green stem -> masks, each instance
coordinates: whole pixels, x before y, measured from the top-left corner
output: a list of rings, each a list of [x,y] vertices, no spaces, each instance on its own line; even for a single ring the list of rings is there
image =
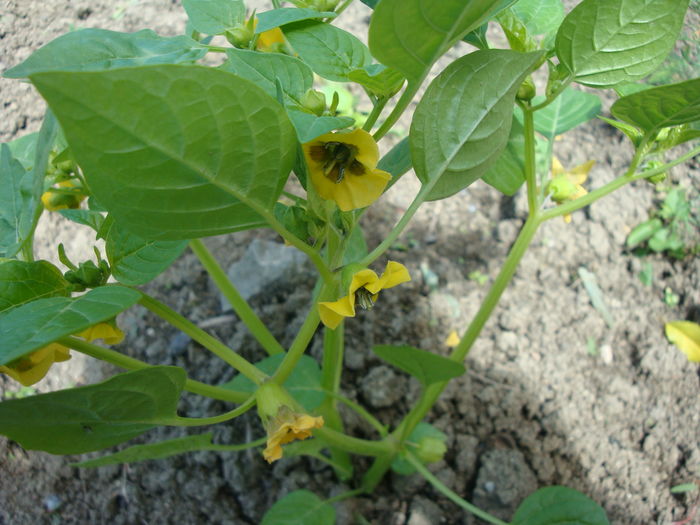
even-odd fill
[[[387,440],[376,441],[357,438],[336,431],[329,428],[324,427],[313,431],[315,435],[331,446],[350,452],[361,455],[382,457],[383,456],[392,455],[396,453],[393,443]]]
[[[318,391],[332,397],[338,401],[344,404],[354,411],[374,428],[379,433],[381,437],[386,437],[388,434],[387,428],[367,411],[366,409],[354,401],[338,393],[323,389],[308,389],[311,390]]]
[[[350,6],[353,1],[354,0],[346,0],[338,7],[337,7],[335,11],[336,11],[337,15],[339,15]]]
[[[142,296],[139,303],[186,334],[244,375],[259,386],[267,377],[266,375],[244,358],[212,336],[161,302],[141,292]]]
[[[197,256],[204,267],[238,316],[248,328],[253,336],[263,347],[269,355],[284,353],[284,349],[256,314],[247,302],[240,294],[228,277],[214,256],[201,239],[194,239],[189,242],[190,247]]]
[[[153,366],[142,361],[124,355],[116,351],[90,343],[81,339],[69,336],[58,339],[57,342],[63,345],[87,355],[110,363],[127,370],[139,370]],[[241,403],[250,397],[249,393],[236,391],[210,385],[194,380],[188,378],[185,383],[185,390],[197,394],[215,399],[237,403]]]
[[[364,131],[370,132],[387,103],[389,98],[385,97],[380,97],[374,105],[372,110],[368,116],[362,128]]]
[[[320,318],[316,304],[314,303],[296,337],[284,358],[277,369],[271,380],[282,385],[293,371],[309,344],[320,322]]]
[[[527,187],[528,203],[530,214],[536,213],[539,207],[538,189],[536,167],[535,139],[534,116],[534,112],[530,109],[528,105],[522,104],[521,107],[523,111],[524,119],[524,152],[525,170]]]
[[[243,414],[252,408],[256,403],[256,397],[254,394],[249,396],[244,403],[232,410],[217,416],[194,418],[175,416],[174,418],[164,419],[158,423],[171,426],[182,426],[186,427],[211,425],[221,423],[235,418]]]
[[[407,452],[406,457],[416,470],[441,493],[459,506],[483,520],[496,525],[509,525],[509,524],[489,514],[463,499],[444,484],[428,470],[424,464],[414,456],[411,452]]]
[[[212,52],[225,53],[229,50],[234,48],[229,47],[225,47],[217,46],[206,45],[207,51]]]
[[[558,88],[553,92],[541,103],[530,108],[532,112],[538,111],[544,108],[553,102],[569,85],[573,80],[573,76],[570,76],[562,81]]]
[[[340,494],[329,499],[325,500],[325,503],[331,504],[362,494],[363,490],[361,489],[355,489]]]
[[[266,443],[267,437],[263,437],[248,443],[236,445],[213,444],[203,448],[201,450],[219,451],[228,452],[232,452],[245,450],[259,446],[260,446]]]
[[[373,136],[375,141],[379,141],[390,130],[412,101],[420,86],[425,76],[413,82],[408,82],[406,87],[400,98],[390,114]]]

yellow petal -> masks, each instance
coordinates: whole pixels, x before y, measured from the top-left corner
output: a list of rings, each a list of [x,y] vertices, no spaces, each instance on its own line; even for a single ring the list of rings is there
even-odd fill
[[[582,184],[587,180],[588,174],[591,169],[595,164],[595,160],[590,160],[585,163],[574,168],[569,171],[570,179],[574,184]]]
[[[393,261],[389,261],[386,266],[384,271],[378,281],[374,285],[364,287],[372,293],[377,293],[382,289],[387,289],[412,280],[407,269],[403,264]]]
[[[285,42],[284,36],[282,32],[279,27],[260,33],[257,42],[256,47],[261,50],[267,50],[271,48],[274,44],[284,44]],[[256,24],[257,26],[257,19]]]
[[[564,217],[563,218],[564,222],[568,224],[571,223],[572,219],[572,218],[571,214],[566,214],[562,216]]]
[[[687,357],[690,362],[700,362],[700,325],[690,321],[676,321],[665,324],[665,331],[667,338],[681,350]]]
[[[125,337],[123,332],[117,327],[107,322],[103,322],[92,326],[75,335],[77,335],[91,342],[98,339],[102,339],[107,345],[117,344],[121,343]]]
[[[331,329],[335,329],[342,321],[344,317],[354,317],[355,313],[354,304],[355,300],[354,293],[333,302],[319,302],[318,306],[320,318],[324,325]]]
[[[34,384],[41,380],[46,374],[54,362],[61,362],[70,359],[70,353],[68,348],[57,343],[52,343],[19,359],[6,366],[0,366],[0,372],[5,373],[26,387]]]
[[[552,158],[552,164],[551,169],[552,177],[555,177],[561,174],[565,173],[565,171],[562,165],[558,159],[559,158],[553,157]]]
[[[370,287],[380,279],[373,270],[367,269],[363,269],[353,274],[351,282],[349,288],[349,295],[353,295],[359,288],[364,287],[371,291]]]
[[[331,194],[330,199],[334,200],[342,211],[351,211],[369,206],[381,196],[391,177],[390,173],[376,169],[372,169],[361,175],[347,174],[340,183],[336,183],[324,176],[325,180],[331,183],[333,187],[329,188]],[[321,189],[315,186],[322,197]],[[315,182],[317,178],[311,178]]]
[[[457,333],[454,330],[450,332],[448,336],[444,342],[445,345],[449,347],[454,347],[458,345],[460,341],[460,338]]]

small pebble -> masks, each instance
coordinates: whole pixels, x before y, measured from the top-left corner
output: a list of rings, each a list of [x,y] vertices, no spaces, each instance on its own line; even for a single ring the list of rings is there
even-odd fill
[[[47,495],[43,500],[43,506],[47,512],[53,512],[57,510],[61,506],[62,502],[60,498],[56,495]]]

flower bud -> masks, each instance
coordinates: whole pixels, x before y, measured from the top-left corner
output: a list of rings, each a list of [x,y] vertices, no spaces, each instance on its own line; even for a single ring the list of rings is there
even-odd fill
[[[281,385],[271,381],[262,384],[256,391],[257,408],[259,416],[264,424],[276,417],[282,407],[292,408],[295,404],[291,397]]]
[[[326,100],[325,96],[322,92],[309,88],[302,97],[301,102],[304,107],[313,113],[318,116],[322,116],[326,108]]]
[[[518,100],[525,101],[529,101],[533,99],[536,95],[536,89],[532,77],[528,76],[522,83],[519,88],[516,97]]]
[[[254,37],[254,29],[248,27],[248,24],[240,24],[232,29],[226,31],[224,35],[228,41],[235,47],[243,49],[248,49]]]
[[[427,436],[421,439],[415,452],[417,457],[424,463],[433,463],[441,460],[447,450],[444,440],[437,437]]]
[[[573,182],[570,179],[566,174],[559,175],[550,180],[547,185],[547,191],[551,196],[553,201],[560,203],[568,200],[579,191],[577,185]]]

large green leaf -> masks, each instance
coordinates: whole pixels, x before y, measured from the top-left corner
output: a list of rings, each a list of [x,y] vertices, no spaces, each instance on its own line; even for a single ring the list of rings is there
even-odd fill
[[[309,67],[299,59],[278,53],[264,53],[247,50],[235,49],[229,49],[227,52],[228,60],[222,64],[220,68],[252,81],[272,97],[277,97],[277,85],[280,86],[286,102],[290,102],[296,105],[302,105],[302,96],[313,84],[313,73]]]
[[[299,21],[326,18],[333,18],[337,16],[336,12],[329,11],[321,12],[308,8],[280,8],[262,12],[257,15],[258,21],[255,30],[257,34],[282,26]]]
[[[261,525],[333,525],[335,522],[335,510],[330,504],[320,499],[313,493],[307,490],[297,490],[288,494],[276,502],[266,513],[263,517]]]
[[[60,270],[47,261],[39,261],[31,262],[16,260],[0,260],[0,313],[34,300],[38,299],[62,296],[69,296],[71,288],[71,284],[65,280]]]
[[[679,33],[688,4],[688,0],[584,0],[568,14],[561,25],[556,37],[556,52],[560,60],[574,75],[576,81],[582,84],[598,87],[609,87],[638,80],[650,73],[661,64],[673,47]]]
[[[13,156],[7,144],[0,144],[0,151],[0,195],[0,257],[13,257],[20,249],[24,238],[20,225],[31,220],[32,182],[31,171],[26,171],[22,164]]]
[[[535,35],[547,35],[556,31],[564,17],[564,9],[561,0],[518,0],[511,8],[512,12],[520,19],[527,29],[528,33]]]
[[[511,125],[515,95],[522,81],[540,59],[542,52],[522,53],[505,50],[480,50],[455,60],[432,82],[415,111],[410,134],[410,145],[414,168],[419,179],[428,189],[428,199],[434,200],[449,196],[468,186],[483,175],[499,156],[507,144]]]
[[[203,434],[188,436],[159,442],[133,446],[115,453],[97,458],[73,464],[73,466],[87,468],[91,468],[124,463],[133,463],[147,460],[160,459],[183,453],[194,451],[211,449],[213,433],[209,432]]]
[[[295,24],[288,25],[283,28],[284,34],[300,57],[318,75],[329,80],[347,82],[351,71],[371,64],[371,56],[366,46],[352,34],[329,24],[314,22],[300,22]]]
[[[540,489],[526,498],[519,506],[512,520],[512,525],[608,525],[609,523],[604,511],[599,505],[580,492],[563,486],[552,486]]]
[[[183,0],[183,6],[187,13],[191,26],[197,31],[205,34],[214,35],[222,33],[226,30],[233,28],[244,21],[246,10],[244,0]]]
[[[612,114],[617,118],[640,128],[646,132],[651,133],[663,128],[692,122],[700,119],[700,79],[694,79],[683,82],[644,90],[624,97],[616,101],[611,108]]]
[[[382,345],[373,347],[373,352],[386,361],[419,380],[425,387],[436,382],[445,381],[462,375],[465,371],[464,365],[439,355],[406,345],[398,346]]]
[[[601,103],[599,97],[594,94],[580,91],[568,87],[549,105],[535,113],[535,129],[549,140],[597,116],[601,110]],[[545,97],[536,97],[533,101],[533,105],[543,101]],[[517,109],[516,113],[520,118],[523,113]]]
[[[12,156],[22,164],[26,170],[31,170],[33,166],[37,142],[39,134],[37,131],[18,138],[8,143]]]
[[[392,186],[407,172],[412,168],[412,163],[409,144],[409,137],[405,137],[380,159],[377,168],[391,174],[391,179],[385,191]]]
[[[248,81],[228,72],[199,66],[170,65],[144,67],[89,73],[41,73],[30,78],[56,113],[76,158],[83,169],[93,194],[124,227],[147,239],[167,240],[186,239],[224,233],[264,225],[261,214],[269,213],[281,192],[296,155],[296,142],[294,130],[283,108],[260,88]]]
[[[317,362],[309,356],[302,356],[291,374],[285,382],[284,386],[296,401],[302,405],[307,412],[311,412],[323,402],[325,395],[321,390],[321,373]],[[219,386],[229,389],[249,393],[253,393],[257,390],[257,386],[242,374],[238,374],[230,381]],[[255,364],[264,374],[273,375],[284,358],[284,354],[278,354],[266,358]]]
[[[106,253],[113,277],[125,285],[137,285],[144,284],[154,278],[166,269],[174,260],[178,258],[187,246],[187,241],[157,241],[144,239],[120,226],[118,222],[113,222],[109,230],[106,240]]]
[[[373,56],[382,63],[402,72],[410,80],[420,79],[426,74],[435,61],[466,34],[482,25],[490,16],[498,10],[501,0],[442,0],[438,2],[431,0],[382,0],[376,7],[370,23],[369,36],[369,45]]]
[[[506,195],[513,196],[525,181],[524,162],[524,132],[522,124],[514,117],[512,123],[510,133],[506,147],[495,162],[483,176],[483,181]]]
[[[61,337],[77,333],[99,322],[107,320],[136,303],[141,296],[138,291],[118,286],[107,286],[91,290],[84,295],[75,298],[57,297],[38,299],[0,314],[0,365],[3,365],[44,346]]]
[[[361,69],[357,69],[350,72],[349,79],[360,84],[372,93],[384,97],[390,97],[397,93],[401,88],[405,80],[402,74],[396,70],[389,68],[380,64],[371,64]]]
[[[39,49],[23,62],[4,73],[5,78],[25,78],[36,73],[51,71],[93,71],[132,66],[164,64],[187,62],[193,62],[206,55],[206,48],[187,36],[163,37],[148,29],[132,33],[124,33],[92,28],[79,30],[62,35]]]
[[[128,440],[175,416],[177,404],[186,379],[186,374],[181,368],[160,366],[121,374],[99,384],[34,396],[0,403],[0,433],[21,444],[25,449],[40,450],[56,454],[77,454],[105,448]]]

